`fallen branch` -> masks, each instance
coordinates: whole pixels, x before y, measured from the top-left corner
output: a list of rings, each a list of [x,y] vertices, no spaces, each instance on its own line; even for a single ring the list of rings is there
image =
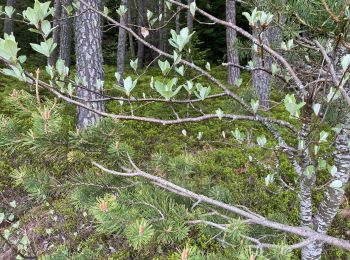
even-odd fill
[[[270,228],[301,236],[307,240],[307,244],[311,242],[311,240],[315,240],[344,249],[350,250],[350,241],[345,240],[333,237],[323,234],[317,232],[307,228],[291,226],[272,221],[234,206],[210,198],[204,195],[198,194],[177,185],[160,177],[152,175],[141,170],[137,167],[129,156],[130,163],[134,170],[127,170],[127,172],[118,172],[107,168],[96,162],[92,162],[92,164],[107,173],[118,176],[127,177],[142,177],[149,180],[153,184],[179,195],[199,201],[228,211],[232,213],[236,214],[249,220],[249,222]]]

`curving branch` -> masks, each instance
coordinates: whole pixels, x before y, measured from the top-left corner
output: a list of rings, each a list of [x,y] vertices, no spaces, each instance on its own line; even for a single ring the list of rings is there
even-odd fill
[[[327,244],[336,246],[343,249],[350,250],[350,241],[344,240],[319,233],[308,228],[291,226],[272,221],[237,207],[210,198],[204,195],[198,194],[177,185],[160,177],[145,172],[139,169],[129,156],[130,163],[133,168],[132,170],[124,168],[127,172],[123,173],[111,170],[96,162],[92,162],[93,165],[105,172],[116,176],[129,177],[141,177],[147,179],[153,184],[169,191],[188,198],[226,210],[232,213],[236,214],[249,220],[249,222],[266,227],[292,234],[298,235],[308,240],[310,244],[313,240],[320,241]]]

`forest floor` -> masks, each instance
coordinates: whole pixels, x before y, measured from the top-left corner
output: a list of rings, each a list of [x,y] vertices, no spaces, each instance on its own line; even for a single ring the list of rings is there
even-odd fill
[[[272,152],[263,153],[253,145],[258,135],[264,134],[268,135],[263,127],[249,122],[233,122],[227,121],[213,120],[200,123],[196,123],[168,126],[132,121],[123,122],[119,134],[122,141],[132,147],[134,151],[133,159],[141,169],[149,170],[153,164],[165,163],[170,172],[185,172],[183,176],[166,175],[162,176],[185,185],[196,192],[203,193],[217,199],[236,205],[241,205],[270,219],[293,225],[299,225],[299,207],[297,198],[294,193],[274,185],[265,186],[266,169],[250,161],[247,157],[252,156],[267,164],[274,165],[277,158]],[[0,193],[3,197],[0,201],[0,209],[8,207],[11,201],[16,200],[20,210],[21,220],[27,222],[27,232],[37,230],[32,235],[40,248],[48,248],[53,244],[58,244],[68,239],[74,239],[74,235],[69,234],[69,229],[74,228],[81,219],[73,208],[64,209],[65,202],[60,197],[53,203],[55,207],[63,211],[54,228],[49,222],[49,212],[45,211],[45,205],[38,205],[34,202],[15,186],[13,181],[8,175],[6,162],[0,161]],[[205,101],[197,107],[208,113],[214,113],[219,107],[226,113],[244,113],[236,103],[226,98]],[[23,89],[33,93],[34,89],[19,83],[13,79],[0,77],[0,114],[10,114],[1,98],[12,93],[13,89]],[[134,110],[138,115],[149,116],[154,116],[162,118],[174,117],[171,107],[166,104],[149,104]],[[248,103],[255,98],[254,93],[250,85],[250,76],[243,74],[243,83],[241,87],[237,88],[232,87],[233,91],[240,94]],[[152,68],[150,72],[139,81],[135,96],[142,97],[142,93],[149,89],[149,82],[152,74],[155,78],[161,77],[158,70]],[[282,156],[280,160],[280,170],[284,172],[285,180],[297,187],[296,177],[288,160]],[[110,112],[123,113],[129,111],[128,103],[121,106],[118,101],[108,103],[107,107]],[[350,226],[350,221],[343,219],[338,219],[331,232],[335,234],[342,233],[342,229]],[[283,104],[277,104],[273,109],[274,117],[282,119],[288,118],[288,114],[284,112]],[[114,82],[114,67],[106,67],[105,87],[109,89],[108,85]],[[197,115],[189,107],[180,105],[173,105],[180,115]],[[247,141],[243,143],[237,142],[230,132],[238,129],[247,136]],[[227,74],[220,68],[213,68],[213,74],[224,83]],[[74,243],[79,244],[78,240],[93,232],[93,224],[89,223],[84,230],[85,235],[80,234]],[[62,229],[60,236],[52,237],[43,231],[51,228]],[[67,113],[72,115],[76,112],[71,106],[67,106]],[[4,252],[0,252],[0,259],[5,259],[9,251]],[[203,137],[198,141],[198,132],[203,132]],[[205,86],[210,83],[204,79],[201,83]],[[105,238],[94,235],[94,239],[100,240]],[[278,97],[279,93],[274,91],[273,98]],[[115,94],[115,90],[106,90],[110,92]],[[0,226],[0,232],[6,227]],[[183,170],[190,165],[190,170]]]

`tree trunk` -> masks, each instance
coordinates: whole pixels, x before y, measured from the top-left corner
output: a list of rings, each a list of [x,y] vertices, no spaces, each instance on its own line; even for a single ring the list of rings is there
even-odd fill
[[[53,19],[54,19],[53,23],[53,27],[54,29],[52,33],[52,37],[54,42],[58,44],[59,43],[60,33],[60,23],[59,19],[61,18],[61,7],[62,9],[61,1],[59,0],[55,0],[54,5],[54,15]],[[58,52],[58,47],[56,47],[51,54],[51,55],[48,59],[48,64],[52,66],[54,66],[55,65],[58,58],[59,50]]]
[[[121,80],[117,83],[121,84],[123,82],[124,74],[125,60],[126,42],[127,38],[127,34],[126,30],[120,27],[119,28],[118,40],[117,59],[117,71],[121,76]],[[124,15],[120,17],[120,24],[125,26],[126,24],[127,18],[127,14],[124,14]],[[128,0],[121,0],[121,4],[127,7],[128,7]]]
[[[252,80],[254,88],[259,98],[260,105],[265,108],[269,108],[270,93],[271,85],[271,75],[266,72],[262,70],[253,70],[252,73]],[[253,60],[255,68],[261,68],[270,69],[270,58],[267,53],[263,51],[264,50],[257,45],[253,51]],[[253,36],[258,39],[264,44],[269,45],[268,34],[266,31],[261,34],[259,29],[253,28]],[[257,53],[256,51],[257,48]]]
[[[9,35],[14,32],[14,26],[13,17],[10,18],[6,16],[4,22],[4,33],[9,34]],[[16,1],[17,0],[7,0],[6,2],[6,6],[10,6],[15,7]]]
[[[193,17],[189,9],[188,8],[187,15],[187,26],[190,32],[194,31],[193,30]],[[193,0],[187,0],[188,4],[189,5],[195,1]]]
[[[145,23],[144,21],[145,5],[144,0],[137,0],[137,15],[138,25],[141,27],[143,27]],[[137,52],[138,62],[138,66],[139,68],[143,68],[144,67],[145,49],[145,48],[144,44],[139,41],[138,42],[138,48]],[[141,33],[141,28],[139,28],[138,31],[139,36],[142,37],[143,37]]]
[[[129,45],[131,58],[134,59],[135,59],[136,54],[135,53],[134,42],[133,37],[131,33],[128,33]],[[133,23],[132,16],[131,7],[132,9],[131,2],[132,1],[128,1],[127,20],[127,21],[129,25]]]
[[[181,7],[179,6],[177,6],[177,14],[175,19],[176,29],[176,33],[179,34],[181,29],[180,26],[181,28],[180,20],[181,18],[180,13]],[[182,3],[182,0],[177,1],[181,3]]]
[[[158,48],[163,51],[165,51],[165,47],[166,35],[165,28],[160,28],[159,31],[159,35]],[[165,23],[164,24],[165,18],[165,7],[164,0],[159,0],[159,15],[162,15],[162,19],[159,26],[162,27],[163,27]]]
[[[63,0],[62,3],[61,17],[62,19],[60,23],[60,59],[64,60],[67,67],[70,67],[71,61],[72,39],[73,41],[73,25],[74,19],[71,17],[69,18],[68,14],[65,8],[66,7],[72,4],[72,0]]]
[[[236,31],[232,29],[227,27],[226,32],[227,54],[228,59],[228,63],[239,65],[239,60],[238,55],[234,47],[234,44],[237,38]],[[226,0],[226,18],[227,22],[234,24],[236,24],[236,19],[235,0]],[[228,66],[228,83],[232,85],[240,78],[240,69],[236,67],[232,66]]]
[[[334,165],[337,167],[337,171],[332,180],[339,180],[342,184],[342,188],[345,188],[349,180],[350,170],[350,149],[348,143],[350,139],[350,116],[346,105],[342,106],[341,101],[339,104],[339,115],[341,115],[340,123],[343,127],[336,139],[335,145],[335,149],[333,156]],[[319,204],[317,212],[312,221],[313,229],[319,233],[326,234],[334,219],[335,215],[336,215],[343,200],[344,192],[342,189],[337,189],[330,187],[328,187],[324,194],[322,202]],[[317,241],[308,245],[302,249],[302,260],[316,260],[321,259],[321,255],[323,250],[323,243]],[[334,60],[340,59],[343,55],[348,54],[348,51],[344,48],[340,47]],[[348,95],[350,94],[350,83],[346,83],[344,87]],[[338,77],[341,77],[342,71],[340,67],[336,70],[340,72]]]
[[[104,75],[103,68],[102,45],[102,34],[100,25],[101,25],[100,15],[93,11],[88,9],[88,7],[81,3],[79,7],[78,14],[79,14],[76,19],[76,64],[77,74],[81,81],[84,88],[79,88],[77,92],[78,97],[87,100],[102,98],[97,92],[102,92],[103,89],[99,89],[96,83],[103,80]],[[95,124],[99,119],[100,116],[84,108],[78,107],[77,120],[77,128],[82,129],[91,124]],[[105,106],[104,102],[84,102],[84,104],[99,111],[105,111]],[[100,0],[85,0],[89,6],[99,9],[101,3]]]

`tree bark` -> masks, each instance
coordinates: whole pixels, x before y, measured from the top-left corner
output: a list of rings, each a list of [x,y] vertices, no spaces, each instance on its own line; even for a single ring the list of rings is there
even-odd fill
[[[121,76],[120,81],[117,83],[121,84],[123,82],[124,74],[125,60],[126,42],[127,38],[127,34],[126,30],[120,27],[119,28],[118,40],[117,59],[117,71]],[[125,26],[126,24],[127,18],[127,14],[125,14],[120,17],[120,24]],[[121,4],[128,8],[128,0],[121,0]]]
[[[166,39],[166,33],[165,28],[160,28],[159,31],[159,35],[158,48],[163,51],[167,50],[166,49],[165,47]],[[163,27],[165,23],[164,22],[166,17],[165,14],[165,7],[164,0],[159,0],[159,15],[162,15],[162,19],[160,22],[160,27]]]
[[[334,165],[337,167],[337,171],[331,180],[339,180],[342,184],[342,188],[345,188],[349,180],[350,170],[350,149],[348,143],[350,139],[350,116],[348,112],[348,107],[340,102],[338,109],[341,116],[340,123],[343,127],[336,139],[335,145],[335,149],[333,156]],[[344,192],[342,189],[337,189],[330,187],[328,187],[324,194],[322,202],[319,204],[317,212],[313,219],[312,218],[313,229],[322,234],[326,234],[334,219],[335,215],[336,215],[343,200]],[[321,258],[324,243],[317,241],[308,245],[302,249],[302,260],[317,260]],[[340,47],[335,56],[335,61],[349,52],[344,47]],[[344,87],[349,96],[350,93],[350,83],[346,83]],[[343,70],[340,67],[336,70],[340,72],[338,76],[340,78]]]
[[[59,19],[61,18],[61,11],[62,7],[61,2],[60,0],[55,0],[54,5],[54,15],[53,19],[54,19],[53,23],[53,27],[54,29],[52,33],[52,37],[54,42],[58,44],[59,44],[60,32],[60,23]],[[48,64],[52,66],[54,66],[56,63],[59,54],[58,47],[56,47],[51,54],[51,55],[48,59]]]
[[[144,0],[137,0],[137,17],[138,25],[141,27],[143,27],[145,23],[144,21],[145,5]],[[145,48],[144,44],[139,41],[138,42],[138,48],[137,52],[138,62],[138,68],[143,68],[144,66],[145,52]],[[143,38],[142,34],[141,33],[141,28],[138,29],[138,34]]]
[[[193,17],[189,9],[188,8],[187,15],[187,26],[190,32],[194,31],[193,30]],[[189,5],[195,1],[193,0],[187,0],[188,4]]]
[[[228,63],[232,64],[236,64],[239,65],[239,58],[237,52],[234,47],[234,44],[237,38],[237,36],[236,31],[232,29],[227,27],[226,32],[227,55],[228,59]],[[227,22],[234,24],[236,24],[236,15],[235,0],[226,0],[226,18]],[[240,78],[240,69],[236,67],[232,66],[228,66],[228,83],[232,85],[234,85],[236,81]]]
[[[136,53],[135,55],[134,41],[133,37],[131,33],[128,33],[129,45],[131,58],[134,59],[135,59]],[[131,7],[131,1],[128,1],[127,21],[129,25],[133,23]]]
[[[64,60],[65,64],[65,66],[70,67],[71,61],[72,42],[73,40],[73,25],[74,19],[68,15],[68,14],[65,8],[66,7],[72,4],[72,0],[62,0],[62,8],[61,13],[60,32],[60,55],[59,53],[60,59]]]
[[[82,82],[83,89],[78,87],[77,96],[86,100],[102,98],[97,92],[102,92],[103,89],[99,89],[96,83],[103,80],[104,75],[103,68],[102,45],[102,34],[100,25],[101,25],[100,15],[93,11],[88,9],[87,5],[80,4],[76,21],[76,57],[77,61],[76,66],[78,76]],[[77,128],[82,129],[89,125],[97,123],[100,116],[88,110],[78,107],[77,118]],[[104,102],[83,102],[88,106],[100,111],[105,111],[105,106]],[[101,5],[100,0],[85,0],[89,6],[98,9]]]
[[[269,104],[271,87],[271,75],[266,72],[262,70],[253,70],[252,73],[252,80],[254,88],[259,98],[260,105],[265,108],[269,108]],[[267,53],[263,51],[263,49],[256,45],[257,52],[253,49],[253,57],[254,67],[261,68],[270,69],[270,58]],[[254,27],[253,32],[253,36],[257,38],[266,45],[269,45],[268,35],[267,31],[261,33],[260,30]]]
[[[4,22],[4,33],[9,34],[9,35],[14,32],[14,26],[13,17],[10,18],[6,16]],[[15,7],[16,3],[16,0],[7,0],[6,2],[6,6],[10,6]]]
[[[181,8],[180,6],[177,6],[177,14],[175,18],[176,32],[178,34],[180,33],[181,27],[180,21],[181,17],[181,16],[180,12]],[[178,0],[178,2],[182,3],[182,0]]]

